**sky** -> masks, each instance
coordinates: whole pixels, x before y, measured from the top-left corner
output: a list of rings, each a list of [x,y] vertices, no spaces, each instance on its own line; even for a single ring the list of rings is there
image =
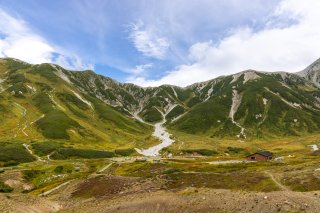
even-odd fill
[[[116,79],[117,81],[134,83],[143,86],[156,86],[167,84],[186,86],[193,83],[208,80],[223,75],[227,75],[250,69],[262,71],[283,71],[294,72],[302,70],[320,57],[320,11],[320,0],[160,0],[14,0],[0,0],[0,57],[12,57],[31,63],[55,63],[72,70],[82,70],[91,69],[97,73]]]

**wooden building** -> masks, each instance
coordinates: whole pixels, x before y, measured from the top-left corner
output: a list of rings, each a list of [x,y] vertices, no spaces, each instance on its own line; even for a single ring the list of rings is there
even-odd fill
[[[264,161],[271,160],[273,158],[273,154],[271,152],[265,151],[262,151],[255,153],[248,156],[247,155],[247,160],[250,161]]]

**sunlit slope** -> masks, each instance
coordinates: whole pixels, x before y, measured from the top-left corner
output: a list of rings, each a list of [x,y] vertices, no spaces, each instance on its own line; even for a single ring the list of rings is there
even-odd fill
[[[319,59],[303,71],[298,73],[275,72],[271,73],[249,70],[228,76],[223,76],[204,82],[197,83],[183,88],[170,85],[143,88],[133,84],[120,83],[110,78],[96,74],[92,71],[70,71],[56,65],[50,64],[31,65],[14,59],[3,59],[0,66],[1,92],[0,109],[2,110],[1,117],[1,138],[18,138],[30,140],[47,139],[53,139],[73,141],[103,141],[115,146],[133,146],[138,143],[142,144],[151,139],[152,126],[143,123],[151,124],[162,121],[165,117],[167,127],[175,131],[212,137],[236,139],[265,138],[306,135],[320,130],[320,95],[318,77],[320,72]]]
[[[92,96],[88,93],[81,91],[71,82],[64,76],[63,72],[67,72],[63,68],[50,64],[32,65],[13,59],[0,60],[0,73],[1,85],[0,108],[1,112],[0,131],[0,137],[3,139],[36,140],[48,139],[89,142],[105,143],[115,147],[138,143],[148,140],[152,130],[149,126],[135,120],[117,111],[97,98]]]

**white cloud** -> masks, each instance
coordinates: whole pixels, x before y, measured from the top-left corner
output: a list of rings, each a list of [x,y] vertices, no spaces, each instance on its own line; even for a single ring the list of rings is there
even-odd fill
[[[276,71],[280,70],[291,71],[299,71],[320,57],[320,30],[319,26],[320,20],[320,14],[318,10],[320,7],[320,1],[316,0],[282,0],[272,13],[264,28],[256,32],[248,26],[232,30],[231,34],[221,40],[217,43],[211,41],[205,42],[199,42],[192,45],[189,50],[189,57],[192,63],[178,66],[160,79],[156,80],[148,80],[138,76],[130,81],[143,86],[155,86],[163,84],[173,84],[183,86],[191,84],[195,82],[207,80],[222,75],[230,74],[247,69],[253,69],[267,71]],[[289,20],[293,24],[288,24]],[[284,23],[276,23],[280,21]]]
[[[79,59],[76,55],[67,53],[68,52],[64,50],[51,44],[42,37],[33,32],[30,28],[27,23],[20,19],[10,15],[0,8],[0,57],[11,57],[15,58],[31,63],[56,63],[67,68],[74,69],[79,69],[92,68],[93,66],[89,64],[86,64]]]
[[[145,71],[151,68],[153,65],[152,63],[146,63],[148,64],[137,65],[134,69],[130,70],[131,73],[135,75],[141,74]]]
[[[78,56],[71,53],[64,53],[64,55],[58,54],[58,57],[54,57],[56,58],[52,59],[52,63],[56,63],[65,68],[75,70],[84,70],[88,69],[92,70],[94,69],[94,65],[89,63],[86,63],[78,57]]]
[[[147,29],[142,22],[138,22],[138,23],[132,25],[130,30],[131,30],[129,37],[137,50],[146,56],[155,58],[159,59],[163,59],[164,58],[169,47],[169,43],[167,39],[163,37],[159,37],[156,32],[153,31],[155,30]]]

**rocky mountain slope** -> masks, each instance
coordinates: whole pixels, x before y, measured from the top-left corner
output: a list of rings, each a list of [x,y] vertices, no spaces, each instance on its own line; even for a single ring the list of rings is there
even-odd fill
[[[302,71],[297,73],[276,72],[272,73],[249,70],[228,76],[222,76],[212,80],[194,84],[184,88],[168,85],[157,87],[143,88],[132,84],[120,83],[110,78],[98,75],[91,71],[69,71],[57,65],[49,64],[32,65],[15,59],[6,58],[0,60],[0,138],[16,138],[32,140],[51,139],[57,139],[75,141],[105,141],[112,145],[138,144],[148,143],[153,128],[145,123],[154,123],[162,121],[165,115],[167,127],[172,130],[212,137],[218,137],[239,139],[260,138],[302,135],[320,131],[320,59]]]

